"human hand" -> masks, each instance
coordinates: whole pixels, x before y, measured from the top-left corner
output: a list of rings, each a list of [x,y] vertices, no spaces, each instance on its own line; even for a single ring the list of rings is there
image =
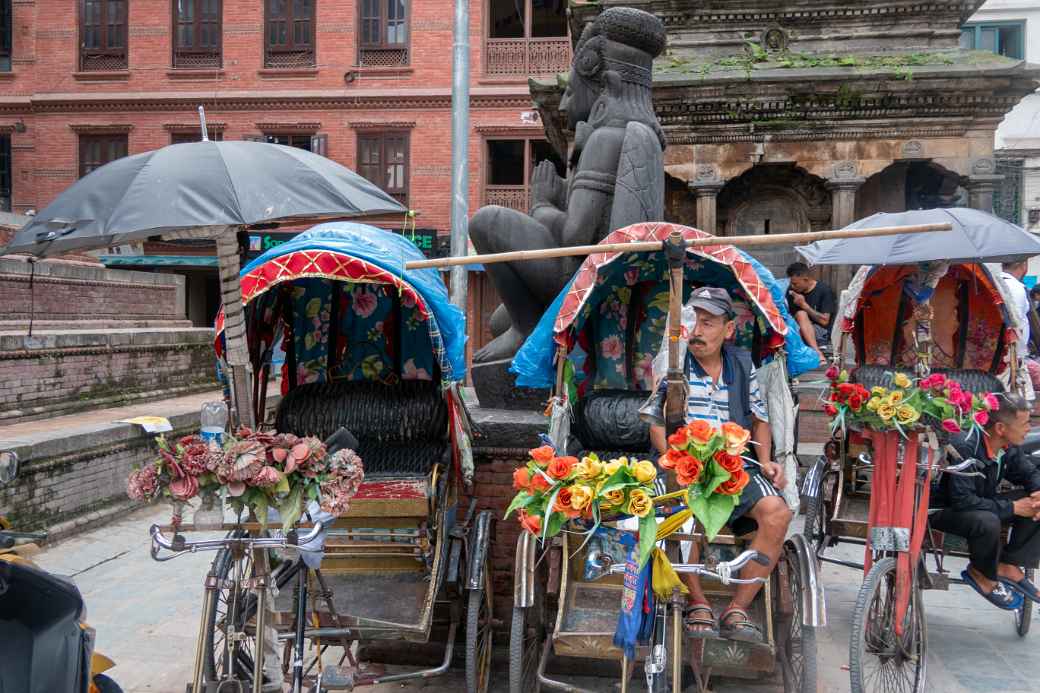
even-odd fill
[[[791,292],[791,298],[792,302],[795,306],[804,310],[808,310],[808,305],[804,295],[800,293],[796,292]]]
[[[1040,496],[1036,493],[1031,495],[1024,497],[1013,502],[1013,511],[1015,516],[1022,517],[1026,517],[1036,519],[1040,516]]]
[[[532,200],[533,204],[548,204],[561,209],[566,196],[565,181],[557,173],[554,165],[551,161],[545,160],[537,165],[532,173],[531,184]]]
[[[787,484],[787,480],[783,466],[775,462],[767,462],[760,463],[763,476],[770,480],[774,486],[779,490],[783,490]]]

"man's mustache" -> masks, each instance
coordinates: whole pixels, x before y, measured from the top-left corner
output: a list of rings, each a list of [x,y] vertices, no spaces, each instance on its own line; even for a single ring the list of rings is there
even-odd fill
[[[695,338],[690,340],[689,343],[692,345],[707,346],[707,343],[703,340]]]

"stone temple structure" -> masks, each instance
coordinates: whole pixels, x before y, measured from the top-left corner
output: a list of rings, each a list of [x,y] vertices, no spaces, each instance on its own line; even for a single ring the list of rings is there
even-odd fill
[[[570,7],[571,36],[576,38],[603,10],[620,5],[652,12],[663,22],[667,35],[666,49],[654,62],[652,100],[665,136],[665,218],[724,236],[838,228],[875,212],[958,205],[990,209],[1000,179],[994,158],[994,131],[1008,111],[1036,88],[1038,72],[1023,61],[959,47],[960,25],[982,4],[982,0],[713,0],[572,0]],[[566,83],[542,79],[531,81],[531,90],[553,146],[565,153],[573,136],[558,109]],[[794,259],[793,249],[777,248],[754,253],[777,273]],[[833,269],[825,276],[840,289],[850,276],[847,270]]]

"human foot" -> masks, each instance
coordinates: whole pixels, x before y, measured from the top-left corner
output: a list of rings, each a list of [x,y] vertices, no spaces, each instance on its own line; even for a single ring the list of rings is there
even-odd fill
[[[989,580],[976,571],[972,566],[962,572],[961,576],[965,583],[971,587],[989,602],[998,608],[1004,610],[1014,611],[1022,606],[1023,596],[1003,583]]]
[[[473,361],[477,363],[487,363],[512,358],[523,343],[526,337],[514,327],[510,327],[507,331],[494,339],[474,354]]]
[[[688,637],[697,638],[717,638],[720,632],[711,607],[705,603],[694,603],[689,605],[684,614],[684,631]]]
[[[1016,583],[1025,578],[1025,575],[1023,570],[1017,566],[1008,564],[1000,563],[997,572],[999,578],[1009,580]]]
[[[752,621],[747,609],[731,604],[720,618],[720,634],[723,638],[736,641],[757,643],[763,641],[761,628]]]

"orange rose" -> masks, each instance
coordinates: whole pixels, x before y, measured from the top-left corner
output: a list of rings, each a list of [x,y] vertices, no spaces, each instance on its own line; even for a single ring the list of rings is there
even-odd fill
[[[668,437],[668,444],[672,447],[681,449],[687,447],[688,443],[688,433],[686,427],[680,427],[678,430]]]
[[[739,495],[749,482],[749,475],[745,470],[741,469],[736,472],[732,473],[730,479],[724,482],[717,487],[715,492],[724,495],[734,496]]]
[[[553,511],[562,513],[569,518],[574,518],[580,516],[580,510],[575,510],[572,506],[572,491],[571,487],[561,487],[557,493],[555,501],[552,508]]]
[[[541,447],[531,450],[530,454],[532,458],[539,466],[544,467],[554,459],[555,455],[554,449],[550,446],[541,446]]]
[[[744,450],[750,438],[750,432],[737,424],[731,422],[727,422],[721,425],[721,432],[725,441],[725,448],[728,453],[732,455],[737,455]]]
[[[545,477],[543,473],[539,472],[532,475],[528,489],[529,493],[543,493],[549,490],[552,484]]]
[[[537,536],[541,531],[541,517],[536,515],[531,515],[520,509],[518,518],[522,528],[532,534]]]
[[[515,470],[513,474],[513,488],[518,491],[527,491],[531,483],[531,475],[526,467],[522,467]]]
[[[679,450],[670,449],[658,459],[658,466],[663,469],[670,470],[674,469],[679,460],[687,454]]]
[[[697,482],[702,474],[703,469],[703,465],[701,461],[689,455],[684,455],[682,459],[678,461],[675,469],[677,477],[677,481],[680,486],[688,486]]]
[[[546,473],[552,478],[556,480],[561,480],[567,478],[571,473],[574,466],[579,463],[576,457],[557,457],[551,461],[546,469]]]
[[[688,438],[694,443],[699,444],[705,444],[715,435],[716,431],[707,421],[698,419],[690,423],[686,426]]]
[[[724,451],[717,451],[714,456],[714,460],[718,465],[731,474],[743,469],[744,463],[742,458],[737,455],[732,455]]]

